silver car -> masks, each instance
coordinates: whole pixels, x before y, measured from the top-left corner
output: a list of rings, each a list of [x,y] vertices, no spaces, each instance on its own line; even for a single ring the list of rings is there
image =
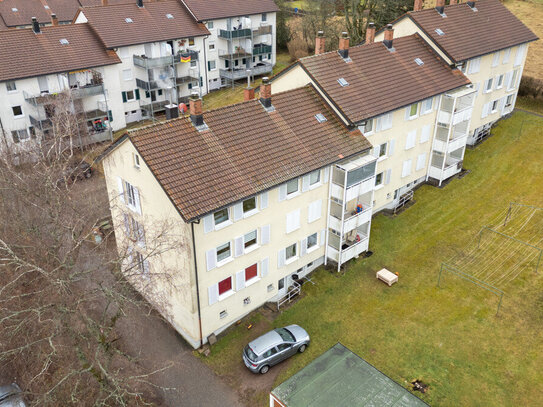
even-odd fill
[[[303,353],[311,341],[308,334],[304,329],[297,325],[291,325],[286,327],[276,329],[267,333],[252,341],[244,348],[242,357],[244,362],[248,369],[255,373],[259,373],[264,374],[268,372],[270,367],[288,358],[298,352]]]
[[[0,407],[25,407],[26,405],[22,399],[21,390],[17,384],[13,383],[14,384],[0,386]]]

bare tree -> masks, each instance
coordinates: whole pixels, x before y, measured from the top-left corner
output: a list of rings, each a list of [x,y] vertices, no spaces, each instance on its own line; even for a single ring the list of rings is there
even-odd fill
[[[55,116],[52,121],[54,132],[15,146],[4,143],[0,160],[0,208],[2,219],[0,231],[0,364],[4,373],[16,378],[32,405],[46,406],[91,405],[148,405],[159,397],[151,378],[155,372],[144,371],[134,358],[123,351],[118,321],[126,317],[126,307],[140,307],[143,312],[150,313],[150,306],[131,288],[135,281],[140,281],[139,289],[153,299],[154,304],[168,309],[168,295],[151,291],[159,278],[162,285],[175,285],[170,272],[146,273],[145,261],[172,249],[174,238],[169,232],[171,225],[165,223],[145,232],[149,237],[137,256],[133,246],[143,238],[129,228],[126,234],[126,243],[117,248],[111,226],[108,198],[103,183],[83,181],[88,173],[81,164],[86,160],[90,162],[95,154],[92,150],[82,151],[73,147],[77,125],[68,93],[55,98]]]

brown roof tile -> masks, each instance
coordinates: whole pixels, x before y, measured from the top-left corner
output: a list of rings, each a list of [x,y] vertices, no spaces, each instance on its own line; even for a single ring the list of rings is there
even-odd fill
[[[213,4],[208,0],[182,0],[192,12],[199,21],[203,21],[238,16],[242,16],[270,12],[277,12],[279,9],[273,0],[222,0],[213,2]]]
[[[44,6],[40,0],[2,0],[0,3],[0,14],[6,26],[11,27],[27,25],[31,25],[31,18],[36,17],[39,23],[51,23],[50,13],[44,8]]]
[[[415,12],[409,12],[408,16],[418,25],[456,62],[461,61],[527,42],[536,40],[539,38],[515,16],[498,0],[479,0],[474,3],[478,11],[474,12],[466,3],[445,6],[445,13],[447,17],[443,18],[434,8]],[[445,35],[438,35],[435,30],[439,28],[443,31]]]
[[[258,193],[291,179],[340,160],[340,155],[347,157],[371,148],[371,143],[357,130],[349,131],[324,103],[312,86],[309,86],[273,95],[272,102],[276,110],[268,114],[257,99],[206,112],[203,117],[210,130],[198,132],[187,117],[132,132],[130,138],[156,177],[179,210],[185,220],[193,220],[217,209]],[[320,124],[314,116],[321,112],[328,120]]]
[[[34,34],[32,29],[16,29],[0,32],[0,81],[4,81],[55,73],[71,71],[109,65],[121,62],[117,56],[107,51],[104,46],[94,33],[88,24],[77,24],[73,25],[63,25],[55,27],[43,27],[40,34]],[[70,44],[62,45],[59,39],[67,39]]]
[[[208,35],[209,31],[201,24],[197,23],[185,7],[176,0],[171,1],[165,1],[144,3],[144,8],[138,8],[136,3],[93,7],[86,8],[82,10],[88,21],[108,48],[184,38]],[[167,18],[165,14],[171,14],[174,18]],[[132,23],[126,22],[126,18],[132,19]]]
[[[353,124],[399,108],[424,99],[470,83],[468,79],[458,70],[451,69],[428,45],[417,33],[410,36],[394,39],[393,44],[395,51],[391,52],[380,42],[350,48],[348,53],[353,62],[347,64],[336,51],[301,59],[300,63],[323,90],[344,113]],[[344,78],[350,85],[342,87],[338,82],[338,78]],[[424,63],[421,67],[414,61],[419,57]]]

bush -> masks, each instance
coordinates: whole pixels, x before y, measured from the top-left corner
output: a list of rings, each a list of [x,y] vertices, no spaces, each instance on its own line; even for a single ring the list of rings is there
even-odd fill
[[[523,76],[520,83],[518,94],[520,96],[527,96],[543,101],[543,81],[539,79],[533,78],[534,77]]]

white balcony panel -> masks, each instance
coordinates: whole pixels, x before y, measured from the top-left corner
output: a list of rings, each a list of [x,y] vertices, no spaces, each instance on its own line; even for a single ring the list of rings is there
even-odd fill
[[[459,149],[465,147],[467,140],[467,134],[463,136],[455,139],[449,142],[449,145],[447,149],[447,152],[451,152]]]
[[[343,200],[343,187],[336,184],[332,183],[331,190],[331,196],[341,201]]]
[[[332,259],[333,261],[338,262],[339,257],[339,253],[336,249],[331,246],[328,246],[327,254],[328,258]]]
[[[451,121],[451,113],[444,111],[440,110],[438,114],[438,122],[440,123],[449,124]]]
[[[344,225],[343,232],[344,234],[348,233],[358,227],[363,225],[371,220],[372,213],[372,209],[371,207],[355,215],[350,217],[344,221]]]
[[[447,143],[448,142],[437,139],[436,138],[434,146],[434,150],[443,153],[445,153],[447,148]]]
[[[459,169],[456,164],[454,165],[444,169],[443,174],[443,180],[447,179],[453,176],[461,171],[461,166]]]
[[[353,245],[342,251],[341,256],[341,264],[343,264],[351,259],[356,257],[368,249],[369,243],[369,238],[367,237],[354,245]]]
[[[334,217],[335,216],[330,216],[329,219],[329,227],[337,231],[340,231],[341,229],[341,220]]]
[[[453,121],[453,125],[455,125],[464,121],[470,120],[472,115],[472,108],[468,108],[468,109],[463,110],[454,114]]]

